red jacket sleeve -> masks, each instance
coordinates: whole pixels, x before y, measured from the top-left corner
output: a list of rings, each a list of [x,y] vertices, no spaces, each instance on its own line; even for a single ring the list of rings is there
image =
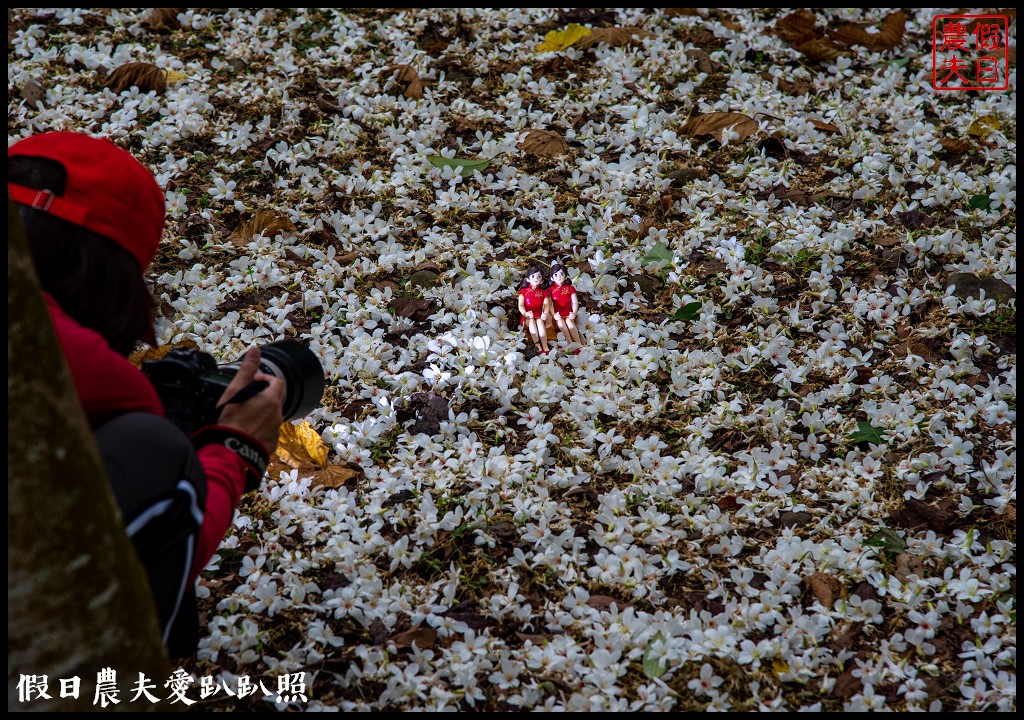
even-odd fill
[[[244,491],[246,466],[238,454],[221,445],[212,444],[202,447],[198,452],[199,458],[206,474],[207,486],[207,497],[203,523],[198,541],[190,580],[195,580],[200,574],[220,545],[233,520],[235,509]]]

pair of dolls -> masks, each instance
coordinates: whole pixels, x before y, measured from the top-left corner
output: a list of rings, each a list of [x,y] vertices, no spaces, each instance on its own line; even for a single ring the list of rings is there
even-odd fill
[[[566,268],[556,262],[550,269],[550,282],[546,281],[542,270],[537,266],[532,266],[527,269],[518,294],[518,306],[521,317],[520,325],[524,327],[528,338],[535,343],[539,354],[546,355],[551,351],[548,345],[548,328],[554,326],[569,341],[583,345],[576,321],[579,304],[575,288],[569,282]],[[578,347],[574,352],[579,353]]]

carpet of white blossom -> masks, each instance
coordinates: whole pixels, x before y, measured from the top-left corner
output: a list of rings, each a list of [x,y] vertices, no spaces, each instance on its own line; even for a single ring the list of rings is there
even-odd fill
[[[321,408],[295,423],[293,453],[279,454],[262,490],[244,497],[232,529],[201,580],[202,642],[185,666],[199,710],[484,711],[1007,711],[1016,709],[1015,10],[973,10],[1009,27],[994,58],[1000,76],[978,90],[954,89],[939,50],[951,42],[955,10],[783,9],[19,9],[9,10],[8,143],[34,132],[75,129],[111,138],[147,163],[166,192],[169,226],[151,275],[160,344],[193,343],[228,362],[249,346],[294,336],[318,354],[328,377]],[[564,263],[580,300],[581,348],[559,338],[541,355],[520,331],[517,295],[526,267]],[[239,695],[239,684],[300,673],[303,693]],[[958,26],[965,59],[985,35],[969,17]]]

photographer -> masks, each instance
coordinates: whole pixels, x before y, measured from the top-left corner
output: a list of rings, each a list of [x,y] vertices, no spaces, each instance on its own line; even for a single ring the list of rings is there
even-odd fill
[[[165,219],[165,198],[151,173],[134,157],[111,142],[72,132],[51,132],[28,137],[8,147],[8,191],[19,210],[54,329],[102,457],[128,533],[147,572],[167,650],[173,659],[193,654],[199,637],[194,584],[223,539],[242,493],[259,487],[267,462],[277,445],[286,385],[279,377],[261,372],[259,349],[250,349],[217,404],[223,408],[216,423],[199,429],[189,438],[165,417],[164,408],[149,378],[127,360],[140,341],[155,345],[151,298],[143,276],[157,252]],[[248,392],[231,401],[245,387]]]

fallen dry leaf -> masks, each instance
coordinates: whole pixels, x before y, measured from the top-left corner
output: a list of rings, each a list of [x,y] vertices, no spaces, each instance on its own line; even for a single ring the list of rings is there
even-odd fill
[[[974,149],[972,144],[964,140],[956,138],[943,138],[939,141],[941,146],[945,151],[958,154],[964,154],[969,152]]]
[[[850,52],[838,46],[831,39],[824,37],[820,37],[802,42],[793,46],[795,50],[801,53],[810,61],[819,63],[831,61],[841,56],[850,56]]]
[[[821,131],[837,134],[841,134],[841,129],[834,124],[812,118],[810,121],[814,127]]]
[[[606,595],[592,594],[585,604],[590,607],[602,612],[607,612],[613,604],[617,606],[620,611],[625,609],[631,605],[617,598]]]
[[[653,33],[637,27],[629,26],[622,27],[594,28],[588,35],[581,37],[576,44],[581,48],[588,48],[598,44],[605,44],[611,46],[621,46],[633,44],[640,44],[644,38],[654,37]]]
[[[161,94],[166,89],[167,81],[167,73],[161,68],[153,64],[144,62],[131,62],[123,65],[113,70],[107,77],[103,86],[110,89],[115,93],[119,93],[129,89],[134,86],[143,92],[155,91]]]
[[[826,608],[832,608],[836,600],[844,596],[842,583],[835,576],[821,572],[816,572],[802,579],[805,584],[816,599]]]
[[[279,233],[289,233],[294,234],[298,232],[297,228],[287,216],[271,211],[260,210],[256,212],[252,219],[238,227],[226,240],[237,246],[244,246],[251,242],[256,235],[261,234],[269,238],[274,238]]]
[[[43,108],[43,100],[45,97],[45,92],[40,85],[32,81],[28,81],[20,88],[19,96],[26,101],[29,106],[39,108]]]
[[[861,45],[873,51],[891,50],[896,47],[902,42],[905,32],[907,16],[903,11],[897,11],[889,15],[883,20],[880,28],[875,32],[870,32],[876,27],[853,23],[845,23],[838,26],[829,33],[830,37],[840,43],[847,45]]]
[[[916,575],[920,578],[926,577],[926,567],[922,558],[906,553],[900,553],[895,558],[895,576],[904,583],[910,575]]]
[[[308,471],[315,467],[322,467],[326,465],[328,455],[330,451],[317,432],[307,420],[297,424],[287,422],[283,423],[280,429],[278,447],[274,456],[290,467],[301,471]]]
[[[187,10],[187,8],[150,8],[144,15],[139,23],[153,30],[162,29],[176,29],[180,27],[180,23],[177,19],[177,15]]]
[[[555,156],[564,154],[569,151],[569,147],[561,135],[552,131],[537,129],[532,129],[527,131],[519,146],[523,151],[535,156]]]
[[[707,52],[697,47],[686,52],[687,59],[694,64],[699,72],[710,74],[717,69],[717,65]]]
[[[436,641],[437,631],[432,628],[426,627],[419,627],[396,633],[388,638],[389,642],[394,644],[396,648],[400,650],[412,647],[414,643],[418,649],[424,649],[432,647]]]
[[[423,85],[418,72],[410,65],[404,64],[393,66],[388,69],[394,71],[394,77],[397,82],[405,85],[404,96],[410,99],[423,99]]]
[[[823,37],[825,32],[817,29],[817,15],[807,10],[801,9],[787,15],[775,22],[774,29],[775,34],[786,42],[794,46],[807,41]]]
[[[993,116],[986,115],[978,118],[973,121],[967,130],[967,134],[973,136],[982,137],[995,130],[999,130],[1001,126],[1000,121]]]
[[[738,142],[743,142],[759,130],[758,123],[752,118],[741,113],[725,112],[711,112],[692,117],[683,127],[681,132],[692,137],[705,136],[713,137],[721,143],[725,130],[729,129],[739,134]]]
[[[358,481],[365,477],[365,472],[356,463],[349,463],[345,465],[329,465],[314,473],[311,484],[312,488],[321,486],[334,489],[345,486],[352,481]]]
[[[536,53],[559,51],[563,50],[577,43],[580,39],[590,35],[592,30],[575,23],[571,23],[564,29],[560,31],[550,31],[545,36],[545,40],[534,48]]]

